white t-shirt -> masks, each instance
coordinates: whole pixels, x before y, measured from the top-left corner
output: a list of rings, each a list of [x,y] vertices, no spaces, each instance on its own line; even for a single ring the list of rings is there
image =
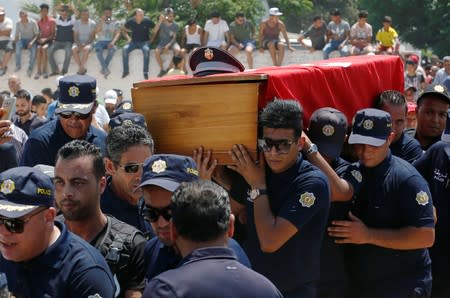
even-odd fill
[[[1,23],[0,24],[0,31],[5,31],[9,29],[11,30],[10,36],[0,36],[0,41],[10,40],[11,38],[13,26],[13,22],[10,18],[6,17],[4,17],[4,21]]]
[[[212,46],[216,44],[219,44],[225,41],[225,33],[229,31],[228,23],[224,20],[220,20],[219,23],[215,24],[210,20],[208,20],[205,25],[204,31],[208,32],[208,39],[207,46]]]
[[[100,127],[101,125],[102,129],[104,126],[109,124],[110,118],[107,112],[105,107],[101,104],[98,104],[96,111],[94,115],[96,120]]]
[[[366,39],[370,36],[371,37],[373,36],[373,32],[371,24],[365,23],[363,27],[360,27],[358,22],[357,22],[351,27],[350,36],[351,38],[362,39]]]

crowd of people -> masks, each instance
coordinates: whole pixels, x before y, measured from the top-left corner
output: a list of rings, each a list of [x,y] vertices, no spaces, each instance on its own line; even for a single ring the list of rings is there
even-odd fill
[[[406,56],[404,92],[383,90],[371,107],[357,111],[351,122],[341,111],[329,106],[316,110],[304,127],[303,110],[297,99],[275,99],[267,104],[259,114],[258,161],[253,160],[246,146],[230,143],[229,155],[234,164],[227,166],[218,165],[211,151],[199,144],[192,157],[154,152],[155,144],[144,116],[135,111],[132,100],[124,99],[121,89],[109,89],[101,96],[96,79],[86,74],[83,53],[90,46],[81,41],[95,37],[82,30],[72,36],[80,42],[68,47],[68,41],[52,42],[52,46],[71,50],[79,66],[78,74],[62,76],[56,68],[56,91],[45,87],[39,95],[32,95],[15,74],[8,78],[9,89],[0,93],[0,106],[11,97],[15,97],[15,115],[10,119],[4,119],[10,110],[0,107],[0,283],[0,289],[7,287],[15,297],[288,297],[348,298],[450,297],[447,273],[450,263],[449,213],[450,179],[450,56],[434,61],[430,67],[422,69],[418,55]],[[226,63],[239,63],[231,55],[239,50],[247,51],[249,60],[256,44],[239,30],[255,34],[255,29],[240,12],[228,30],[232,48],[228,55],[228,39],[221,39],[218,32],[227,25],[216,12],[202,29],[193,19],[184,31],[196,37],[188,50],[176,42],[173,10],[167,9],[155,25],[140,10],[125,24],[130,41],[124,48],[124,68],[129,51],[139,48],[149,52],[149,43],[137,36],[144,25],[147,38],[151,30],[160,32],[156,58],[168,50],[178,51],[181,58],[191,50],[206,45],[203,57],[220,70]],[[260,45],[274,52],[274,65],[282,60],[281,45],[290,47],[273,38],[276,30],[284,31],[279,9],[271,8],[271,16],[260,28]],[[110,28],[103,41],[93,47],[108,50],[101,72],[107,77],[115,43],[121,32],[111,19],[110,10],[105,10],[104,25]],[[351,33],[355,26],[366,27],[367,12],[361,12],[359,22],[349,29],[350,54],[372,51],[368,37],[357,32],[360,38],[353,42]],[[89,20],[88,10],[81,10],[79,25],[74,17],[60,17],[61,24],[99,28]],[[334,33],[322,43],[325,48],[342,50],[342,40]],[[330,32],[343,22],[338,11],[333,11]],[[200,68],[197,73],[214,73],[212,68]],[[59,6],[61,14],[74,8]],[[177,69],[183,72],[184,65],[178,59]],[[389,44],[382,44],[382,51],[389,51]],[[41,64],[42,76],[47,65]],[[392,32],[389,26],[381,30]]]

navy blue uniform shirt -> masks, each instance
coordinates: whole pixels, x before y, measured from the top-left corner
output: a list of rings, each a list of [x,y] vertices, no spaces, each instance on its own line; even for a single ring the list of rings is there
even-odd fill
[[[272,283],[266,278],[238,262],[232,250],[225,247],[207,247],[198,249],[192,252],[182,260],[180,266],[175,269],[164,272],[153,279],[149,282],[144,292],[143,297],[151,298],[162,297],[212,297],[216,298],[245,297],[256,297],[260,298],[283,297]]]
[[[413,162],[422,156],[423,152],[419,142],[415,139],[408,135],[403,132],[400,138],[395,142],[390,144],[390,149],[392,154],[405,160],[411,163]]]
[[[86,297],[97,294],[104,298],[110,298],[114,297],[115,287],[112,275],[106,262],[102,256],[96,249],[80,238],[67,230],[64,224],[55,221],[55,225],[60,229],[61,233],[58,239],[41,255],[29,261],[17,263],[6,260],[0,256],[0,271],[5,272],[7,277],[9,290],[17,297],[56,297],[75,298]]]
[[[148,282],[150,280],[159,274],[165,271],[176,268],[182,259],[181,255],[175,252],[174,248],[164,245],[156,236],[147,242],[145,248],[144,255],[146,268],[147,268],[145,277]],[[241,247],[233,238],[229,238],[228,247],[233,251],[236,256],[237,260],[246,267],[251,268],[250,262],[247,256]]]
[[[406,161],[389,153],[386,159],[377,166],[372,168],[360,167],[365,183],[357,194],[352,212],[363,221],[367,227],[382,229],[399,229],[403,227],[434,227],[433,205],[431,195],[426,182],[413,166]],[[355,292],[354,297],[412,297],[415,290],[429,294],[431,290],[431,261],[427,249],[397,250],[367,244],[363,245],[351,245],[351,268],[353,279],[352,283]]]
[[[66,134],[59,120],[60,119],[55,119],[34,130],[25,144],[20,164],[22,166],[28,166],[32,167],[37,164],[42,164],[54,166],[55,165],[57,152],[63,145],[73,140],[71,137]],[[105,152],[105,145],[106,133],[92,126],[90,126],[84,139],[102,149],[102,152]]]
[[[107,185],[101,197],[101,201],[100,202],[103,213],[111,215],[123,222],[124,222],[135,227],[142,232],[148,237],[153,237],[154,235],[153,231],[150,224],[139,214],[139,210],[137,205],[132,205],[127,201],[117,196],[113,190],[111,186],[111,177],[108,176]]]
[[[320,273],[320,255],[322,239],[326,226],[330,204],[328,180],[322,172],[299,155],[295,164],[283,173],[275,174],[268,170],[266,177],[270,207],[273,214],[277,217],[281,217],[287,220],[297,227],[298,232],[276,251],[272,253],[265,253],[261,251],[254,221],[253,202],[247,202],[247,237],[243,246],[249,258],[254,270],[262,274],[272,281],[285,297],[315,297]]]
[[[448,276],[450,265],[450,172],[450,144],[440,141],[431,146],[422,157],[413,164],[422,175],[428,183],[430,188],[437,214],[437,220],[435,234],[435,243],[429,250],[432,261],[433,281],[433,295],[436,294],[440,297],[450,297],[450,285],[448,281]]]

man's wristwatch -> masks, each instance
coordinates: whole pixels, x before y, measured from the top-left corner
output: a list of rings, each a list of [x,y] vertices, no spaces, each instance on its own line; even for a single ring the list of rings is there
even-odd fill
[[[310,154],[318,152],[318,148],[316,144],[312,143],[311,143],[309,149],[306,151],[306,155],[310,155]]]
[[[267,189],[261,189],[255,188],[257,189],[252,189],[248,191],[248,200],[252,202],[260,196],[262,195],[266,195],[268,194]]]

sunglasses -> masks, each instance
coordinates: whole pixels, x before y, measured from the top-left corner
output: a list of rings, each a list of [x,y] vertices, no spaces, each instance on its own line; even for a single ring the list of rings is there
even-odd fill
[[[169,221],[172,217],[172,209],[170,205],[164,208],[155,208],[148,205],[142,204],[142,206],[140,210],[143,217],[146,221],[152,222],[156,222],[159,218],[161,216],[167,221]]]
[[[294,145],[295,141],[291,140],[274,140],[267,138],[263,138],[265,139],[258,139],[258,147],[264,152],[270,152],[274,146],[276,151],[279,154],[288,154],[293,143]]]
[[[45,209],[40,209],[39,211],[34,213],[27,217],[22,219],[14,219],[4,218],[0,217],[0,225],[4,225],[7,230],[12,233],[16,233],[18,234],[23,233],[25,224],[34,216],[42,212],[43,211],[49,209],[47,208],[43,208]]]
[[[65,119],[68,119],[74,116],[79,119],[82,120],[83,120],[87,119],[90,115],[92,113],[82,114],[82,113],[67,111],[69,112],[62,112],[58,114],[61,117]]]
[[[142,163],[136,163],[123,165],[117,162],[116,163],[119,167],[123,168],[126,173],[137,173],[141,167],[143,167],[144,164]]]

